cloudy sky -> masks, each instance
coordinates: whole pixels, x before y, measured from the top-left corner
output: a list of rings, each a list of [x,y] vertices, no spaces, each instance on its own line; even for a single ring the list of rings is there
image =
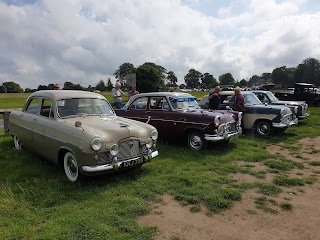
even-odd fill
[[[146,62],[153,62],[175,72],[179,80],[179,84],[184,83],[183,78],[191,67],[203,73],[208,72],[217,78],[223,73],[230,72],[236,80],[247,79],[256,74],[260,75],[265,72],[270,72],[275,68],[280,66],[295,67],[309,56],[320,60],[320,0],[314,0],[145,0],[0,0],[0,84],[6,81],[18,82],[22,88],[36,88],[41,84],[72,82],[87,87],[89,84],[95,86],[100,79],[106,80],[110,77],[114,81],[113,74],[122,63],[128,62],[138,66]]]

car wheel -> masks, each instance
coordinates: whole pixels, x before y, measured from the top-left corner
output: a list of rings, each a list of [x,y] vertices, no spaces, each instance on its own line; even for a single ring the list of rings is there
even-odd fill
[[[204,138],[204,136],[202,132],[198,131],[190,131],[187,136],[187,143],[190,149],[195,150],[201,150],[201,149],[206,147],[207,143]]]
[[[67,152],[64,157],[64,170],[67,177],[71,182],[76,182],[79,176],[79,171],[77,161],[75,157],[71,152]]]
[[[270,135],[272,132],[272,126],[270,122],[268,121],[259,121],[256,125],[256,132],[258,135],[265,136]]]
[[[14,135],[14,144],[16,149],[18,150],[22,150],[23,146],[20,140],[17,136]]]

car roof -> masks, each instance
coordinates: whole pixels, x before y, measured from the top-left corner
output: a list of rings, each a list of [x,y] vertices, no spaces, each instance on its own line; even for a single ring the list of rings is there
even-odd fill
[[[271,91],[263,90],[251,90],[247,92],[261,92],[264,93],[269,92]]]
[[[135,95],[129,99],[133,98],[144,97],[156,96],[155,97],[161,96],[178,97],[195,97],[191,95],[191,94],[183,92],[150,92],[148,93],[142,93]]]
[[[105,97],[100,94],[87,91],[75,90],[41,90],[33,93],[29,96],[29,98],[34,97],[45,97],[50,98],[54,100],[62,99],[79,98],[98,98],[105,99]]]
[[[297,83],[299,82],[295,83],[295,85],[306,86],[316,86],[314,84],[306,83]]]

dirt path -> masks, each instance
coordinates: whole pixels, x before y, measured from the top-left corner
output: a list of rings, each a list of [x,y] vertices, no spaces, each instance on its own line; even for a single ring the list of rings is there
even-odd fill
[[[140,224],[151,226],[156,226],[159,230],[156,237],[157,240],[209,240],[213,239],[224,240],[238,240],[242,239],[251,240],[281,240],[315,240],[320,239],[320,181],[312,184],[307,184],[300,187],[283,187],[283,192],[275,197],[269,197],[275,202],[280,203],[289,202],[294,208],[290,211],[285,211],[277,204],[270,207],[278,212],[275,214],[258,209],[255,203],[255,199],[262,196],[254,190],[249,190],[244,193],[241,201],[236,203],[231,209],[212,216],[207,216],[205,206],[202,206],[202,211],[197,213],[191,213],[188,206],[183,206],[168,195],[164,195],[162,203],[153,205],[151,214],[142,217],[138,220]],[[320,166],[309,165],[311,161],[320,161],[320,137],[314,139],[301,139],[297,145],[298,151],[290,151],[280,146],[270,146],[267,150],[273,153],[280,154],[286,158],[293,161],[303,163],[305,167],[303,170],[296,169],[292,170],[288,173],[290,177],[299,178],[316,177],[315,172],[320,172]],[[272,173],[268,173],[266,179],[260,180],[248,174],[235,174],[231,176],[239,182],[255,182],[260,181],[271,182],[274,176]],[[254,167],[260,170],[267,167],[260,163],[255,163]]]

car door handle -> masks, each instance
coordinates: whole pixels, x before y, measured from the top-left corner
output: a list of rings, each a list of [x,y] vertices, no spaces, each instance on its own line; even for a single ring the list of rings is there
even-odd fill
[[[145,113],[150,113],[150,111],[145,111]]]
[[[151,121],[151,116],[148,116],[147,122],[145,123],[149,123],[150,119]]]
[[[38,121],[38,119],[36,118],[33,119],[34,121]]]

